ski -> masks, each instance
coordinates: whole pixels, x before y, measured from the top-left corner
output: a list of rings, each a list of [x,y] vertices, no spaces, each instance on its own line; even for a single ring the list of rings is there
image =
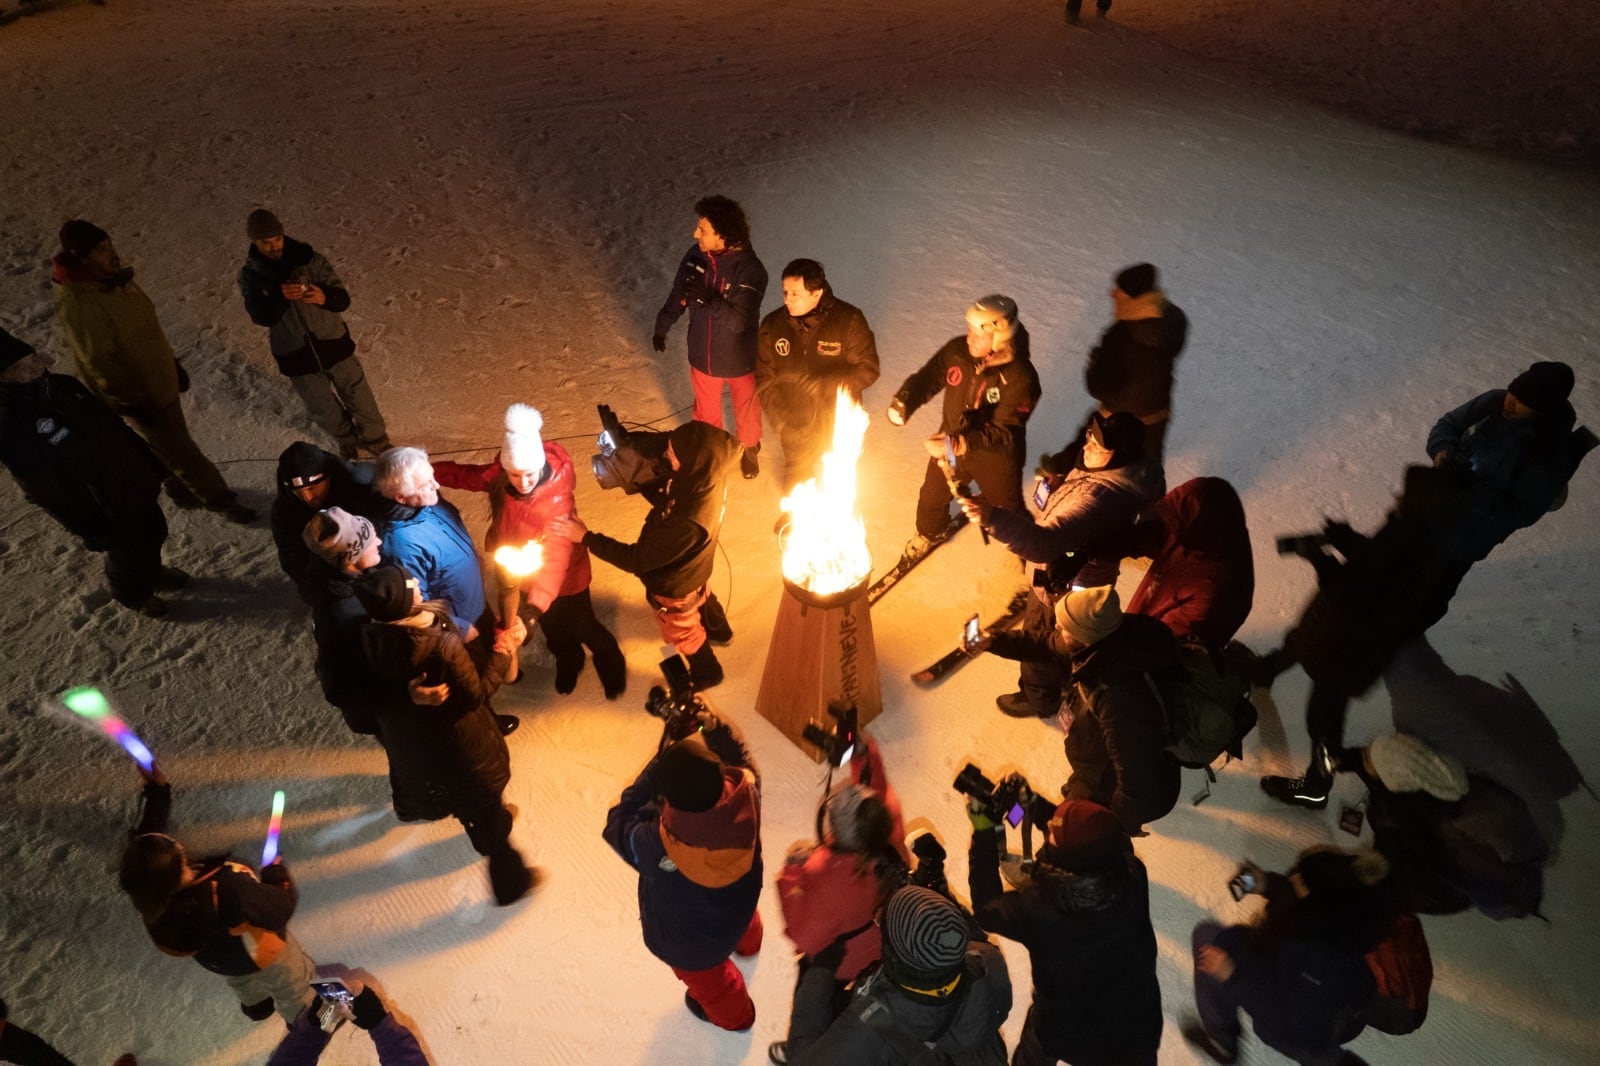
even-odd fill
[[[869,588],[867,594],[868,605],[874,604],[942,544],[946,543],[955,533],[968,523],[965,513],[958,511],[947,526],[943,538],[931,545],[927,551],[908,561],[904,556],[891,568],[879,577]]]
[[[975,657],[959,644],[956,648],[946,654],[929,666],[911,675],[911,681],[922,687],[931,687],[938,684],[948,675]],[[985,626],[985,630],[990,632],[1007,630],[1020,619],[1025,609],[1029,592],[1025,590],[1017,593],[1012,599],[1005,612]]]

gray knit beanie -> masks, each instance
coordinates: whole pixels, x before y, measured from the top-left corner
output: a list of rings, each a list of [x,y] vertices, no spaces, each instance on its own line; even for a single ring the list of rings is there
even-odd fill
[[[899,984],[919,989],[930,989],[949,982],[960,970],[970,939],[969,925],[959,907],[945,896],[921,886],[906,886],[895,892],[886,905],[883,926],[891,977]]]

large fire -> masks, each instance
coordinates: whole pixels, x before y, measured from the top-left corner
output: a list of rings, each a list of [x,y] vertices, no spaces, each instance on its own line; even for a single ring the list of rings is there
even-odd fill
[[[782,550],[782,569],[786,580],[821,596],[843,591],[865,580],[871,569],[864,524],[856,506],[857,468],[869,419],[865,411],[843,387],[837,392],[832,447],[823,457],[821,476],[798,484],[779,504],[789,517]]]

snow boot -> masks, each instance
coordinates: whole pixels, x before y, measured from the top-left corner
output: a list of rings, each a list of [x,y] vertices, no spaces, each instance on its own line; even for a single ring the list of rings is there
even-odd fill
[[[501,849],[488,855],[489,877],[496,904],[504,907],[523,898],[536,882],[534,871],[526,866],[520,853],[508,843]]]
[[[499,732],[502,737],[508,736],[517,730],[520,725],[520,719],[511,715],[506,715],[496,714],[495,717]]]
[[[1037,712],[1025,694],[1020,691],[1001,695],[997,697],[996,704],[1003,714],[1009,717],[1018,718],[1031,718],[1038,717]]]
[[[1195,1047],[1213,1061],[1227,1066],[1237,1061],[1237,1041],[1225,1042],[1212,1034],[1198,1021],[1193,1021],[1181,1027],[1181,1035],[1186,1042]]]
[[[1304,774],[1298,778],[1291,778],[1275,775],[1261,778],[1262,791],[1283,803],[1318,810],[1326,808],[1334,774],[1333,760],[1319,743],[1314,745],[1311,762]]]
[[[708,592],[707,598],[700,608],[700,618],[709,639],[712,643],[721,646],[729,645],[733,638],[733,631],[722,606],[714,594]]]
[[[688,656],[690,671],[690,678],[697,691],[704,691],[715,686],[723,681],[724,673],[711,644],[706,642],[699,650]]]
[[[753,446],[747,446],[741,455],[740,464],[741,473],[745,479],[756,479],[759,475],[759,466],[758,455],[761,447],[758,443]]]
[[[605,696],[607,700],[615,700],[625,693],[627,685],[626,661],[619,649],[613,648],[603,652],[597,651],[594,656],[594,664],[603,686]]]

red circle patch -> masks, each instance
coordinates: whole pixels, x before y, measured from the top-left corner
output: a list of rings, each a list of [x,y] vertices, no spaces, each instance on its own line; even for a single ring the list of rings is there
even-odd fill
[[[952,366],[947,369],[946,379],[947,385],[952,387],[961,385],[963,377],[963,372],[961,367],[957,366]]]

